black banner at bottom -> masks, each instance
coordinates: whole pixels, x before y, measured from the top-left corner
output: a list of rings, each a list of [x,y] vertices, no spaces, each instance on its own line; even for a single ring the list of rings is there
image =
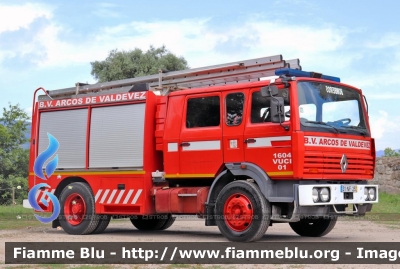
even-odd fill
[[[305,243],[283,242],[267,242],[245,243],[222,242],[192,243],[163,243],[159,242],[141,243],[79,242],[52,243],[48,242],[38,243],[25,242],[11,243],[6,242],[5,263],[10,264],[171,264],[175,263],[184,264],[273,264],[277,263],[296,264],[400,264],[400,243],[372,242],[349,243],[345,242],[309,242]]]

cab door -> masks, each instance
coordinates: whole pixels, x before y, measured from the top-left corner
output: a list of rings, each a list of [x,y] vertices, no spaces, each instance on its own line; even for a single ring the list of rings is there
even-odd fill
[[[269,114],[270,101],[271,97],[263,97],[260,92],[260,88],[250,89],[247,111],[248,117],[246,117],[246,127],[244,131],[244,149],[245,161],[251,163],[255,164],[262,168],[270,177],[285,177],[293,175],[293,168],[292,161],[291,140],[290,131],[286,131],[279,123],[272,123]],[[285,118],[284,125],[290,125],[290,118]],[[288,98],[285,102],[285,111],[289,109]]]
[[[222,97],[224,101],[224,111],[223,136],[224,163],[235,162],[244,162],[244,150],[245,146],[243,136],[245,125],[245,104],[247,97],[248,89],[238,91],[230,92],[223,92]]]
[[[221,95],[218,91],[217,93],[209,93],[186,96],[184,112],[184,120],[182,123],[179,143],[180,165],[180,177],[214,177],[220,167],[223,163],[222,138],[222,116]]]

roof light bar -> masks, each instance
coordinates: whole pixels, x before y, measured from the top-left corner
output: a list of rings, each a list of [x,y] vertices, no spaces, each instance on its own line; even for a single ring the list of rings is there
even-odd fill
[[[340,78],[331,76],[323,75],[321,73],[313,72],[308,72],[296,69],[287,68],[283,68],[275,71],[275,75],[279,76],[282,75],[289,76],[302,77],[319,78],[327,80],[335,81],[336,82],[340,82]]]

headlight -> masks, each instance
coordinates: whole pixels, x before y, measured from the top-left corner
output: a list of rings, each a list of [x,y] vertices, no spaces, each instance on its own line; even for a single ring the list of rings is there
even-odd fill
[[[312,198],[314,202],[318,202],[319,201],[319,197],[318,190],[315,188],[313,188],[312,191]]]
[[[363,197],[366,202],[368,199],[368,188],[364,187],[364,197]]]
[[[375,188],[368,188],[368,197],[370,201],[371,199],[371,201],[375,200]]]
[[[320,192],[320,197],[322,202],[326,202],[329,201],[330,197],[329,193],[329,189],[325,187],[321,189]]]

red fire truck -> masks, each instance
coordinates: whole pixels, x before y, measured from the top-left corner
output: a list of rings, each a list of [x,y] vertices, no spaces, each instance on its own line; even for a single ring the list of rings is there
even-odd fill
[[[89,85],[80,83],[71,88],[47,91],[36,100],[36,94],[41,88],[35,91],[30,154],[29,187],[45,182],[52,187],[39,190],[36,197],[44,212],[52,212],[52,204],[43,203],[49,191],[58,198],[61,208],[60,215],[53,223],[53,227],[61,226],[68,234],[87,234],[104,232],[112,217],[127,216],[138,230],[164,230],[172,225],[177,215],[193,215],[204,219],[206,226],[217,225],[222,234],[231,241],[256,241],[264,235],[268,227],[276,223],[287,223],[300,236],[323,236],[332,231],[340,214],[365,215],[378,200],[378,186],[366,184],[373,178],[375,163],[375,150],[367,115],[368,105],[360,89],[341,83],[339,78],[301,70],[299,59],[284,61],[281,55],[200,68],[170,72],[161,71],[155,75]],[[57,170],[45,181],[35,176],[33,168],[35,158],[49,146],[48,133],[59,141]]]

